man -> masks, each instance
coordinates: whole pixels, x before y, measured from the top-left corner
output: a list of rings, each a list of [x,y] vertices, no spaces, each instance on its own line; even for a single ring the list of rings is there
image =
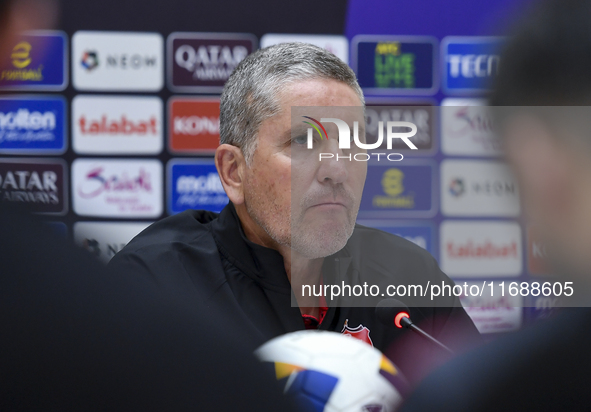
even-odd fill
[[[366,175],[366,162],[330,159],[318,162],[317,151],[346,156],[357,149],[341,149],[338,144],[336,123],[325,122],[326,140],[321,134],[314,139],[313,150],[309,150],[302,120],[341,117],[353,127],[355,121],[363,125],[363,94],[351,69],[334,55],[318,47],[301,43],[288,43],[260,50],[242,61],[228,81],[221,96],[220,143],[215,155],[216,166],[230,203],[219,215],[204,211],[187,211],[155,223],[130,242],[111,262],[111,266],[151,280],[172,293],[189,294],[193,300],[223,304],[232,314],[232,319],[245,326],[248,335],[260,344],[281,334],[306,328],[318,328],[358,336],[384,352],[393,341],[407,336],[405,332],[381,324],[375,319],[373,307],[343,307],[327,298],[300,293],[302,286],[320,286],[345,280],[354,286],[372,279],[383,284],[450,282],[427,252],[401,238],[355,224]],[[457,348],[468,346],[479,340],[478,332],[456,298],[441,300],[441,308],[414,309],[413,316],[426,330]],[[394,361],[412,380],[424,372],[417,363],[426,353],[411,356],[394,349]]]
[[[551,272],[557,276],[551,282],[572,282],[574,292],[571,299],[562,301],[566,307],[553,319],[538,323],[529,329],[502,339],[451,362],[427,378],[406,404],[403,411],[587,411],[591,402],[590,379],[591,315],[591,256],[589,252],[591,231],[591,106],[591,0],[549,0],[537,5],[510,39],[501,56],[502,66],[491,102],[497,112],[497,125],[502,134],[507,156],[518,180],[528,222],[536,227],[546,248]]]

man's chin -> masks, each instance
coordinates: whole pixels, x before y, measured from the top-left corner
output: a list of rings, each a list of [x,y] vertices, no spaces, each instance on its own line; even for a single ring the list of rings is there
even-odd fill
[[[350,225],[345,225],[336,226],[323,224],[307,230],[302,230],[302,228],[298,228],[292,231],[291,248],[304,257],[310,259],[320,258],[329,256],[343,249],[352,233],[352,228],[349,228]]]

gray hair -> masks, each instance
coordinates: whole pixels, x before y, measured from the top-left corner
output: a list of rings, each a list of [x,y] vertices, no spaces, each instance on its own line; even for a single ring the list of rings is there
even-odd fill
[[[363,93],[357,81],[355,74],[349,66],[329,51],[310,44],[293,42],[280,44],[261,49],[245,58],[235,69],[225,85],[220,102],[220,142],[240,147],[248,165],[256,148],[258,130],[263,121],[277,114],[280,110],[278,95],[286,84],[302,80],[329,79],[340,81],[350,86],[364,105]]]

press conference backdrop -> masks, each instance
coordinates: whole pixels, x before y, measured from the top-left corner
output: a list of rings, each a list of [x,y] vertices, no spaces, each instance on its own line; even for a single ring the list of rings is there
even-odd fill
[[[407,153],[403,163],[370,164],[358,221],[404,237],[433,253],[446,273],[457,281],[528,280],[544,274],[543,250],[534,228],[521,226],[517,185],[502,160],[485,99],[491,80],[502,69],[498,49],[505,39],[496,35],[525,2],[497,1],[412,2],[365,0],[290,3],[225,1],[201,3],[178,0],[162,3],[133,0],[93,2],[63,1],[61,30],[24,33],[14,45],[0,76],[0,195],[3,201],[26,203],[46,217],[50,225],[106,261],[153,221],[189,208],[219,211],[228,201],[216,172],[212,155],[219,142],[219,95],[228,76],[240,61],[260,47],[287,41],[306,41],[330,50],[354,69],[368,101],[368,126],[375,120],[408,120],[419,126],[413,140],[419,150]],[[521,297],[494,298],[471,302],[469,312],[482,332],[492,334],[518,329],[526,323],[548,315],[552,306],[543,298],[522,309]],[[381,106],[399,106],[384,111]]]

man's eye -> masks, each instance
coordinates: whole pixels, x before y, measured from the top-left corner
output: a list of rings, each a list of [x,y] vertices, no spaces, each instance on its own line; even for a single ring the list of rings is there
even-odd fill
[[[307,143],[307,136],[305,135],[301,135],[292,139],[292,144],[303,145]]]

